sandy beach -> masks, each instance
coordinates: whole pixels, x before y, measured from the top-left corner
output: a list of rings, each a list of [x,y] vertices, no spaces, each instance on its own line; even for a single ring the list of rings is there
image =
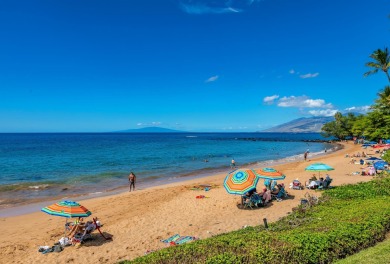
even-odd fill
[[[0,218],[1,243],[0,248],[0,263],[115,263],[121,260],[130,260],[143,255],[149,250],[157,250],[167,246],[159,240],[165,239],[175,234],[193,236],[203,239],[214,235],[239,229],[245,226],[255,226],[263,223],[263,218],[267,218],[270,222],[275,221],[287,214],[300,203],[300,199],[310,190],[298,190],[286,189],[294,198],[278,202],[274,201],[265,208],[250,210],[239,209],[240,197],[228,194],[223,187],[223,180],[227,174],[219,174],[203,178],[140,190],[80,201],[93,214],[87,220],[97,216],[103,225],[101,229],[106,235],[112,236],[113,240],[105,240],[95,231],[93,235],[93,239],[79,246],[69,246],[59,253],[51,253],[43,254],[38,251],[39,246],[51,246],[64,235],[64,228],[65,218],[53,216],[40,212],[5,218]],[[361,146],[343,142],[344,148],[336,152],[323,156],[313,158],[309,156],[309,161],[299,161],[273,166],[287,176],[283,182],[287,187],[296,177],[303,183],[311,177],[312,173],[303,171],[305,167],[314,162],[324,162],[336,169],[328,174],[333,178],[332,186],[371,180],[371,176],[349,175],[355,171],[360,171],[361,166],[349,163],[350,159],[344,155],[363,151]],[[207,192],[201,190],[191,190],[192,187],[201,184],[208,184],[218,186]],[[204,195],[208,198],[196,199],[198,195]],[[367,150],[369,155],[374,154],[374,150]],[[260,180],[259,186],[263,184]]]

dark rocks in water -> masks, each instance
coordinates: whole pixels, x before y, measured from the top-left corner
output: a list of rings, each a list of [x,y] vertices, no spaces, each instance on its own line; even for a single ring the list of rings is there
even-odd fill
[[[67,188],[62,188],[61,192],[62,191],[65,191],[69,189]]]
[[[325,143],[331,143],[331,141],[330,140],[322,139],[309,139],[311,140],[303,139],[283,139],[257,138],[236,138],[236,140],[253,141],[267,141],[284,142],[308,142]]]

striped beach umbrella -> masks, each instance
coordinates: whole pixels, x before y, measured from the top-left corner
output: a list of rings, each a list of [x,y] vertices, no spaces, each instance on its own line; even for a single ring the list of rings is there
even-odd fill
[[[83,206],[78,203],[73,201],[65,200],[43,208],[40,210],[51,215],[59,216],[68,218],[79,217],[87,217],[91,215],[91,212]]]
[[[259,178],[261,178],[271,180],[281,180],[285,179],[286,176],[281,172],[273,168],[261,168],[263,169],[259,169],[255,170],[255,172]]]
[[[67,220],[68,218],[79,217],[87,217],[91,215],[92,213],[87,209],[83,206],[78,203],[73,201],[65,200],[43,208],[40,210],[51,215],[64,217],[66,218],[64,235],[66,238],[66,232]]]
[[[255,188],[257,184],[259,179],[253,170],[247,169],[239,169],[228,174],[225,179],[224,182],[224,186],[227,192],[231,194],[235,194],[242,195],[251,190]]]

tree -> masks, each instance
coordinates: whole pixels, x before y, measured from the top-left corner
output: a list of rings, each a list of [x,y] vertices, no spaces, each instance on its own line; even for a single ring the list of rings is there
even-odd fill
[[[332,136],[338,138],[336,139],[344,140],[347,136],[351,136],[352,134],[351,130],[352,128],[352,123],[353,125],[352,119],[356,117],[352,114],[347,115],[349,116],[344,116],[339,112],[337,112],[334,117],[335,117],[335,121],[332,121],[323,125],[321,129],[322,133],[322,135],[326,137],[330,137]]]
[[[370,111],[367,115],[366,120],[366,126],[364,135],[370,140],[387,139],[390,137],[390,115],[387,115],[380,111],[376,110],[371,112]]]
[[[353,124],[351,129],[353,136],[355,136],[359,138],[366,135],[366,129],[369,125],[369,121],[368,120],[367,115],[360,115],[356,117],[356,119]]]
[[[380,70],[384,72],[386,75],[390,83],[390,76],[388,72],[388,71],[390,67],[390,55],[386,46],[384,50],[379,49],[373,52],[369,57],[373,59],[373,61],[367,62],[365,65],[368,67],[372,68],[371,70],[365,73],[364,74],[365,77],[376,73]]]
[[[376,95],[378,95],[378,99],[375,100],[375,104],[371,107],[374,109],[384,113],[385,114],[389,115],[390,113],[390,87],[389,85],[387,86]]]

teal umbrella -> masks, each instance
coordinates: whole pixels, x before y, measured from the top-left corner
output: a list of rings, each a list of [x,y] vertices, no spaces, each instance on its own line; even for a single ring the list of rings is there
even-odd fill
[[[319,172],[319,176],[320,176],[320,172],[329,171],[334,170],[334,168],[326,164],[322,163],[314,163],[305,168],[305,171],[315,172]]]

